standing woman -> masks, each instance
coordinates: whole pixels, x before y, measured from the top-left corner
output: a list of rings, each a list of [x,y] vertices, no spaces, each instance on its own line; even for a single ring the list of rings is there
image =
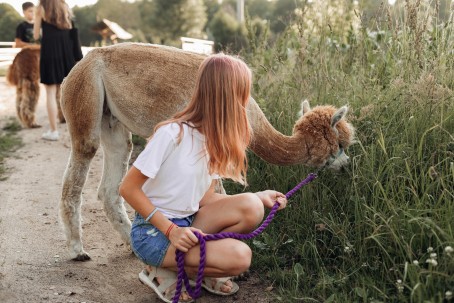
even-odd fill
[[[40,75],[41,81],[45,86],[46,92],[47,108],[50,130],[42,135],[42,139],[54,141],[59,140],[59,133],[57,129],[57,116],[58,110],[57,101],[57,94],[61,84],[76,62],[73,52],[73,43],[70,37],[70,29],[72,28],[71,13],[69,7],[64,0],[40,0],[35,12],[34,35],[35,40],[39,39],[40,35],[41,28],[42,30],[40,64]]]
[[[244,193],[233,195],[219,194],[214,191],[220,177],[246,184],[247,160],[246,151],[252,136],[246,112],[251,86],[251,71],[245,63],[237,58],[221,54],[217,54],[206,58],[199,69],[195,90],[187,107],[170,119],[158,124],[154,134],[125,177],[120,187],[120,194],[137,211],[131,233],[131,248],[146,266],[139,275],[139,279],[154,290],[163,301],[171,302],[175,289],[177,265],[175,259],[176,248],[186,253],[185,259],[186,270],[191,277],[197,275],[200,258],[200,246],[194,231],[210,234],[221,232],[250,233],[263,220],[264,208],[271,208],[277,199],[282,210],[287,204],[286,198],[282,193],[272,190],[254,193]],[[233,238],[206,242],[207,253],[206,257],[205,278],[202,285],[205,289],[219,295],[233,295],[238,289],[238,285],[229,278],[243,272],[249,268],[252,256],[251,249],[243,242]],[[188,294],[183,291],[179,302],[193,302]]]

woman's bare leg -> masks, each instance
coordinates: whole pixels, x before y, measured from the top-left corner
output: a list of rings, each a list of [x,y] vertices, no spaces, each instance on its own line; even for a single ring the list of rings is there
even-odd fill
[[[45,85],[46,93],[47,109],[49,122],[51,131],[56,131],[57,129],[57,111],[58,113],[57,106],[57,85]]]

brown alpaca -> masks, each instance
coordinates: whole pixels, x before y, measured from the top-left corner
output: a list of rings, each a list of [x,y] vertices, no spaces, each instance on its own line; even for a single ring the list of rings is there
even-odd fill
[[[36,109],[40,94],[40,85],[39,81],[40,77],[39,69],[40,49],[40,45],[31,45],[23,48],[16,56],[13,62],[8,69],[6,77],[7,82],[11,85],[16,86],[16,109],[17,115],[22,125],[27,128],[37,128],[42,126],[36,123],[35,118]],[[60,108],[60,102],[58,102],[58,120],[64,124],[65,120]],[[57,89],[57,100],[60,100],[60,86]]]
[[[62,109],[66,118],[71,141],[71,152],[63,180],[62,197],[60,204],[60,215],[72,258],[82,261],[90,259],[89,255],[84,251],[81,239],[81,198],[90,163],[98,149],[102,144],[104,162],[102,179],[98,189],[98,196],[104,204],[104,209],[110,222],[119,233],[124,241],[128,244],[131,224],[119,193],[119,185],[128,168],[128,163],[132,147],[131,132],[143,137],[149,137],[157,123],[170,117],[185,106],[193,91],[198,69],[205,56],[183,51],[179,49],[161,46],[129,43],[124,43],[92,50],[73,68],[62,84]],[[348,158],[343,151],[351,144],[354,136],[354,128],[344,120],[348,107],[337,109],[331,106],[319,106],[311,110],[307,101],[303,102],[302,115],[296,123],[291,136],[284,135],[273,128],[253,98],[251,97],[246,107],[253,134],[250,149],[267,162],[282,165],[302,164],[315,167],[329,166],[336,168],[346,164]]]

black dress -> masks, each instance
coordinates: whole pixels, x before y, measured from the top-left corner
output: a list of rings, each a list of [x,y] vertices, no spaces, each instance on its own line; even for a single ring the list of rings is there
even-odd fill
[[[73,43],[70,37],[70,30],[66,29],[59,29],[55,26],[42,20],[42,34],[40,60],[40,71],[41,83],[46,84],[61,84],[76,62],[73,53]]]

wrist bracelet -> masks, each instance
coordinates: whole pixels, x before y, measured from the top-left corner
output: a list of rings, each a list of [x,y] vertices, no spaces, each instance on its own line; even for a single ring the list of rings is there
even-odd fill
[[[148,217],[144,220],[148,222],[153,216],[157,211],[159,209],[155,208],[148,216]]]
[[[176,226],[176,224],[172,222],[172,223],[167,230],[165,234],[166,237],[168,238],[170,234],[170,233],[174,226]]]

